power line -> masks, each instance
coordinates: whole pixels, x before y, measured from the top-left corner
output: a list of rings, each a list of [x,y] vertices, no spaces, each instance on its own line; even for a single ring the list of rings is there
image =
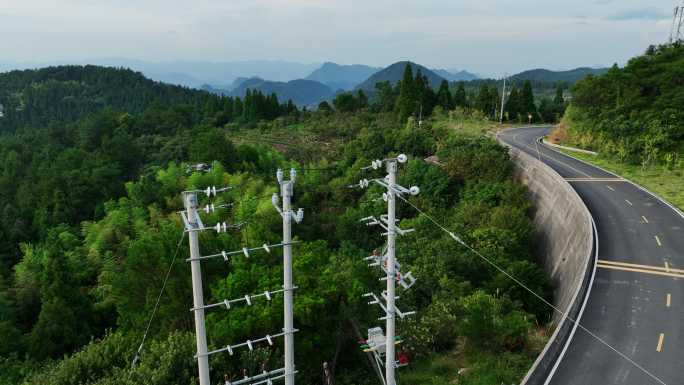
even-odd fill
[[[468,244],[455,234],[439,223],[431,216],[403,197],[399,196],[400,198],[429,220],[458,243],[475,254],[483,260],[541,301],[552,309],[565,317],[595,339],[610,349],[653,379],[663,385],[667,385],[662,380],[643,367],[623,353],[618,350],[574,319],[568,314],[549,302],[512,275]]]
[[[167,271],[161,288],[156,300],[153,310],[142,338],[141,342],[137,351],[135,355],[131,366],[134,367],[137,362],[139,361],[141,352],[143,348],[145,342],[152,322],[156,314],[157,309],[158,309],[161,297],[164,291],[171,272],[179,251],[181,245],[185,237],[185,232],[183,232],[181,237],[178,242],[173,256],[171,262]]]

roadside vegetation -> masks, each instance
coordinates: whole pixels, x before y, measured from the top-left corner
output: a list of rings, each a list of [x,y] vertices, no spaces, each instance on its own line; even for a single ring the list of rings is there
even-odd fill
[[[684,208],[684,108],[684,89],[680,80],[684,77],[684,44],[678,43],[649,47],[645,54],[631,59],[624,68],[613,67],[605,74],[597,77],[589,76],[575,84],[572,90],[573,97],[562,122],[548,138],[556,143],[599,152],[597,157],[572,151],[571,155],[598,165],[644,186],[680,208]]]

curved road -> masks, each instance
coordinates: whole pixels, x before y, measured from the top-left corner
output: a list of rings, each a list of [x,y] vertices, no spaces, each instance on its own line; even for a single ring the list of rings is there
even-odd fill
[[[584,201],[596,223],[598,238],[598,261],[595,278],[579,323],[652,374],[656,379],[610,349],[583,330],[578,328],[555,372],[547,383],[557,385],[610,385],[684,384],[684,218],[681,213],[634,185],[606,172],[562,154],[535,141],[549,131],[550,127],[530,127],[504,131],[499,137],[507,143],[543,161],[568,181]]]

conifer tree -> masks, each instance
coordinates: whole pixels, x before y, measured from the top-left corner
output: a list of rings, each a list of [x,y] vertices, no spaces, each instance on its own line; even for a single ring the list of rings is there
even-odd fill
[[[464,84],[463,82],[459,82],[459,84],[454,96],[453,102],[454,106],[463,108],[467,107],[467,97],[465,89]]]
[[[416,94],[414,85],[413,72],[410,63],[407,63],[404,72],[402,80],[400,84],[400,89],[399,96],[397,100],[397,106],[400,122],[404,122],[413,114],[415,105]]]
[[[521,112],[526,116],[522,117],[526,120],[528,115],[532,115],[532,119],[533,121],[537,114],[531,83],[528,79],[524,83],[522,91],[520,97],[520,102]]]
[[[454,105],[452,96],[449,90],[449,85],[447,80],[443,80],[440,85],[437,95],[438,103],[444,110],[449,110],[453,109]]]

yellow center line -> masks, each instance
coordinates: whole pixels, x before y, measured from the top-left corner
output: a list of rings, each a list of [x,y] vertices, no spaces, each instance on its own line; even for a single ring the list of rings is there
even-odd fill
[[[657,352],[661,352],[662,350],[664,339],[664,333],[660,333],[657,346],[656,349]]]
[[[667,263],[665,268],[663,267],[648,265],[628,263],[622,262],[605,260],[599,259],[597,262],[600,264],[609,265],[613,265],[626,267],[643,269],[660,271],[677,273],[684,274],[684,269],[679,269],[671,268]]]
[[[648,219],[644,216],[642,216],[642,218],[644,221],[644,222],[648,224],[649,223]]]
[[[630,200],[625,199],[626,202],[631,206],[633,206],[632,202],[628,201]]]
[[[662,244],[660,239],[656,234],[655,238],[656,242],[657,242],[658,246],[662,246]]]
[[[670,307],[671,305],[671,295],[672,294],[668,293],[666,299],[666,307]]]
[[[612,191],[615,191],[615,189],[610,186],[606,185],[607,188]]]
[[[670,272],[677,269],[670,269],[667,271],[663,271],[663,268],[651,267],[642,268],[638,267],[631,267],[628,263],[626,267],[625,264],[609,264],[598,262],[597,267],[606,269],[622,271],[635,272],[669,277],[678,278],[684,278],[684,274],[680,273]]]

